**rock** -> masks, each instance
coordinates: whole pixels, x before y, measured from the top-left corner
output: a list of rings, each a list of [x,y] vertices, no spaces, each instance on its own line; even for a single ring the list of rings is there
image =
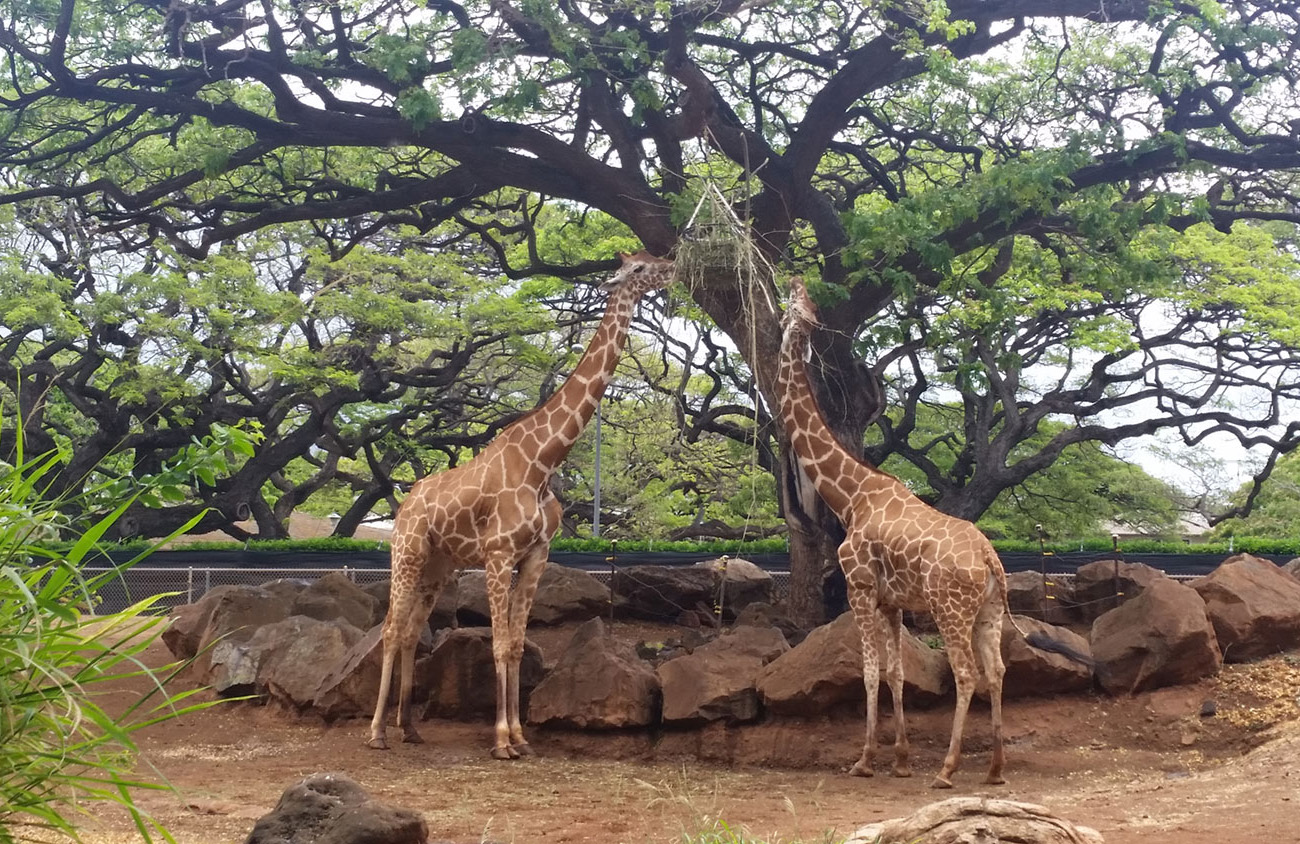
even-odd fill
[[[348,642],[347,647],[360,636],[360,631],[340,620],[325,622],[303,616],[291,616],[285,620],[262,626],[245,642],[222,640],[212,647],[210,681],[214,691],[226,696],[249,695],[267,695],[268,680],[283,659],[307,660],[319,669],[329,667],[320,665],[321,661],[332,662],[342,654],[337,651],[339,642]]]
[[[1112,693],[1132,693],[1171,685],[1186,684],[1220,671],[1222,658],[1212,625],[1205,610],[1205,602],[1195,590],[1167,578],[1153,579],[1138,597],[1104,614],[1094,622],[1090,637],[1092,656],[1097,661],[1096,675],[1103,688]]]
[[[756,690],[770,711],[780,714],[816,715],[847,706],[859,708],[865,703],[862,669],[861,640],[856,624],[851,612],[843,614],[833,622],[813,630],[802,643],[768,664],[760,673]],[[909,632],[904,630],[902,654],[905,678],[904,703],[925,705],[941,699],[952,686],[951,671],[944,653],[929,647]],[[880,646],[882,701],[891,700],[886,681],[883,640]]]
[[[377,699],[382,656],[382,624],[377,624],[370,629],[321,679],[312,696],[311,708],[328,721],[372,713]],[[395,702],[397,682],[393,682],[389,699]],[[394,665],[395,674],[400,671],[400,666]]]
[[[749,605],[758,602],[771,604],[775,593],[774,581],[771,574],[748,560],[723,556],[715,560],[700,562],[699,566],[713,569],[721,574],[721,601],[724,618],[734,619],[739,612]]]
[[[780,631],[771,627],[738,627],[686,655],[661,663],[656,672],[662,692],[662,716],[665,723],[693,724],[722,719],[731,722],[757,721],[760,711],[755,684],[758,673],[764,666],[790,649]]]
[[[901,842],[923,842],[927,844],[997,844],[1001,842],[1016,842],[1020,844],[1104,844],[1104,838],[1095,830],[1074,824],[1054,815],[1045,807],[1034,804],[978,797],[961,797],[926,805],[908,817],[891,819],[860,828],[848,838],[845,844],[897,844]]]
[[[220,586],[210,590],[196,602],[176,609],[162,638],[173,655],[180,659],[197,658],[194,665],[198,681],[205,684],[210,681],[211,653],[201,653],[219,641],[234,645],[248,641],[260,626],[281,621],[288,617],[291,604],[286,598],[256,586]]]
[[[428,698],[423,717],[440,717],[472,720],[496,716],[496,674],[492,648],[491,628],[475,627],[439,631],[429,655],[416,661],[415,684],[428,689]],[[530,692],[543,677],[542,652],[534,643],[526,641],[520,667],[520,707],[525,711]]]
[[[312,710],[328,721],[373,713],[378,694],[383,652],[382,643],[382,624],[376,624],[323,676],[314,692],[311,704]],[[429,653],[433,645],[433,634],[426,625],[416,649],[417,659]],[[429,691],[418,683],[421,679],[417,671],[412,694],[413,703],[424,703]],[[400,665],[395,663],[393,680],[390,689],[390,701],[397,702]]]
[[[736,616],[734,626],[774,627],[781,631],[788,644],[793,647],[799,644],[806,638],[808,631],[797,624],[784,612],[769,603],[761,602],[754,602],[745,606]]]
[[[456,619],[458,624],[470,627],[490,626],[491,622],[489,605],[486,588],[486,573],[482,570],[463,571],[456,581],[457,597]]]
[[[1296,557],[1291,560],[1282,566],[1282,570],[1298,580],[1300,580],[1300,557]]]
[[[1290,650],[1300,646],[1300,583],[1268,560],[1240,553],[1226,560],[1210,574],[1190,584],[1202,597],[1224,659],[1230,662],[1242,662]]]
[[[217,691],[227,694],[264,694],[296,711],[308,706],[321,679],[364,634],[343,620],[322,621],[297,614],[279,622],[262,626],[245,644],[222,643],[213,652],[213,685]]]
[[[1041,572],[1022,571],[1007,574],[1008,592],[1008,603],[1012,612],[1054,625],[1063,625],[1077,621],[1080,614],[1071,608],[1076,604],[1073,585],[1068,581],[1050,576],[1044,577]]]
[[[658,719],[660,687],[655,674],[628,646],[619,643],[609,636],[602,621],[597,617],[579,627],[555,667],[534,690],[527,709],[529,723],[595,729],[638,727],[652,724]]]
[[[1008,617],[1003,617],[1001,649],[1006,669],[1003,686],[1004,698],[1045,695],[1089,690],[1092,686],[1092,671],[1087,665],[1074,661],[1059,653],[1050,652],[1031,646],[1017,630]],[[1084,655],[1091,655],[1088,640],[1072,631],[1031,618],[1017,615],[1016,622],[1029,636],[1036,632],[1047,636]]]
[[[610,588],[585,571],[548,562],[539,581],[538,588],[528,622],[546,625],[560,624],[569,621],[583,621],[608,613],[611,596]]]
[[[413,811],[389,806],[373,800],[357,783],[340,774],[318,772],[285,790],[274,810],[258,820],[244,844],[381,844],[425,844],[428,840],[428,828],[422,816]]]
[[[281,578],[261,584],[261,588],[288,601],[290,605],[307,586],[307,582],[303,580],[287,578]]]
[[[646,619],[664,621],[675,619],[683,610],[694,610],[701,602],[707,608],[713,607],[721,580],[721,574],[712,568],[693,566],[666,566],[638,565],[615,569],[611,586],[618,609],[630,616]]]
[[[458,586],[457,581],[454,577],[441,591],[429,618],[429,627],[434,630],[457,627],[456,617],[458,598]],[[378,624],[384,620],[388,610],[391,591],[391,579],[384,579],[361,588],[377,600],[376,613],[373,623]]]
[[[529,623],[552,625],[575,620],[584,620],[608,613],[611,590],[587,572],[548,562],[543,571],[529,616]],[[458,581],[459,598],[456,617],[462,625],[490,625],[490,609],[487,597],[485,572],[479,570],[464,572]]]
[[[368,630],[376,621],[378,600],[368,594],[340,572],[329,572],[305,588],[294,600],[291,610],[291,615],[301,615],[324,621],[342,619],[360,630]]]
[[[1091,623],[1104,613],[1127,601],[1135,600],[1152,582],[1172,580],[1161,571],[1145,564],[1121,562],[1116,565],[1116,560],[1098,560],[1079,567],[1075,575],[1073,601],[1080,618],[1086,623]],[[1120,595],[1116,597],[1116,571],[1118,571],[1118,587]]]

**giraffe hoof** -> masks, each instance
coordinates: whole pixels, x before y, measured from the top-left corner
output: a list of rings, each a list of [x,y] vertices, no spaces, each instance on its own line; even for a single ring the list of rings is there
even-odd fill
[[[415,730],[409,730],[404,733],[403,738],[403,743],[419,744],[423,744],[424,740]]]
[[[953,788],[953,783],[942,775],[937,775],[930,785],[931,788],[936,789],[949,789]]]
[[[859,761],[852,766],[848,772],[850,776],[869,778],[874,776],[874,772],[869,764]]]
[[[519,757],[531,757],[536,755],[535,752],[527,742],[516,743],[510,747],[517,753]]]
[[[519,754],[513,748],[507,747],[494,747],[491,751],[491,757],[498,760],[511,760],[519,758]]]
[[[909,778],[913,775],[910,766],[896,766],[893,770],[893,776],[897,778]]]
[[[1006,779],[999,774],[990,774],[985,780],[985,784],[996,785],[1001,785],[1006,784]]]
[[[366,743],[366,746],[371,749],[378,750],[388,750],[389,747],[385,737],[381,736],[371,737]]]

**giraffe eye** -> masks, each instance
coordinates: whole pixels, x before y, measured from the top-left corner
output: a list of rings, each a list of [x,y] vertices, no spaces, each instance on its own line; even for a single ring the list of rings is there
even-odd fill
[[[639,265],[632,271],[635,273],[640,273],[644,270],[644,266]]]

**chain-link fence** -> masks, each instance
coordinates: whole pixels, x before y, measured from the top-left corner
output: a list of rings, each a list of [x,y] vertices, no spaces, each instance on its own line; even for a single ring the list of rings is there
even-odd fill
[[[136,566],[119,571],[120,577],[108,580],[100,592],[99,612],[116,611],[147,597],[161,596],[156,605],[165,610],[195,601],[213,587],[225,585],[260,585],[280,579],[310,583],[331,572],[340,572],[357,584],[363,586],[385,580],[390,576],[389,569],[370,567],[270,568],[264,567],[210,567],[196,566],[180,567]],[[790,572],[786,570],[768,571],[773,580],[773,598],[780,599],[789,594]],[[1074,579],[1074,572],[1047,572],[1048,578],[1064,587],[1071,585]],[[590,575],[603,584],[610,586],[614,570],[607,568],[587,571]],[[1177,580],[1192,580],[1199,575],[1171,574]],[[107,568],[90,568],[86,573],[92,575],[111,571]]]

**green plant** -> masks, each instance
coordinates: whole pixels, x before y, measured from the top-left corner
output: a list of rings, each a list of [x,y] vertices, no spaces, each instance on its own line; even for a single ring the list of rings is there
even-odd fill
[[[20,439],[15,466],[0,468],[0,844],[56,834],[78,840],[76,817],[98,803],[109,802],[127,811],[144,841],[172,837],[135,804],[134,792],[165,787],[132,774],[137,749],[131,735],[151,724],[210,705],[186,700],[196,692],[170,693],[165,686],[181,665],[150,669],[140,655],[161,634],[166,618],[150,614],[158,595],[111,615],[93,616],[97,591],[119,571],[86,578],[81,567],[104,533],[141,494],[139,489],[110,512],[88,522],[71,546],[55,552],[46,544],[78,520],[76,501],[46,499],[42,483],[63,457],[54,453],[23,462]],[[100,694],[124,683],[143,688],[137,699],[122,711],[110,711]],[[149,553],[146,549],[118,568],[127,568]]]

